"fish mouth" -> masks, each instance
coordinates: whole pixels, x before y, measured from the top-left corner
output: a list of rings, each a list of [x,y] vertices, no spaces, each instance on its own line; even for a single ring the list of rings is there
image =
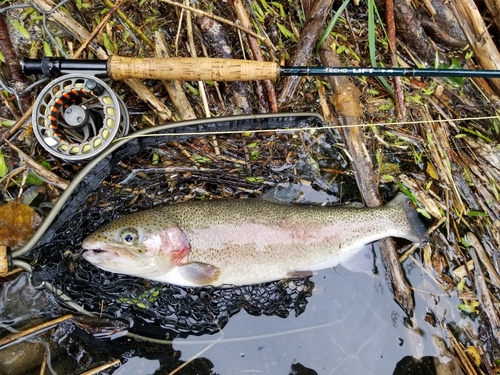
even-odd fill
[[[114,260],[120,259],[125,262],[135,264],[139,258],[140,259],[139,255],[127,249],[121,247],[105,245],[100,243],[86,243],[85,240],[82,244],[82,248],[85,250],[83,254],[84,259],[88,260],[89,262],[94,263],[94,261],[104,261],[113,259]]]
[[[113,258],[122,257],[120,253],[115,251],[104,250],[98,249],[86,249],[83,256],[88,255],[96,256],[100,258]]]

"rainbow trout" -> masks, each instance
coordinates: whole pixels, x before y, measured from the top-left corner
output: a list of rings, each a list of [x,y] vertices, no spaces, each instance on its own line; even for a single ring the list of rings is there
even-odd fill
[[[348,258],[364,245],[389,236],[404,238],[416,243],[425,236],[426,229],[407,198],[401,192],[391,202],[380,208],[326,207],[285,204],[261,199],[194,201],[155,208],[124,216],[104,226],[84,239],[82,246],[86,251],[83,256],[87,261],[104,270],[184,286],[215,286],[248,285],[301,276],[318,270],[335,266]]]

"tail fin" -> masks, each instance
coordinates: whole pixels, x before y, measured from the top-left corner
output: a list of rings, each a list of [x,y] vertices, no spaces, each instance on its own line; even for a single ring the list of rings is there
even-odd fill
[[[427,239],[427,228],[421,219],[417,210],[411,206],[411,200],[402,193],[400,191],[393,200],[385,205],[389,207],[394,206],[399,206],[403,208],[406,214],[408,221],[410,225],[409,232],[406,238],[413,242],[419,242],[423,240]]]

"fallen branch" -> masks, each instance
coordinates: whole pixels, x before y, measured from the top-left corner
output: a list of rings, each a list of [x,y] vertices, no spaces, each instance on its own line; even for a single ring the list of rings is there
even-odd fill
[[[383,204],[382,200],[378,191],[378,181],[377,176],[373,171],[373,166],[371,156],[367,150],[361,126],[352,126],[361,123],[360,117],[362,112],[359,98],[360,93],[357,87],[351,83],[348,77],[341,76],[327,78],[335,92],[334,104],[342,119],[342,132],[347,149],[352,158],[357,184],[368,207],[377,207]],[[391,238],[386,238],[379,241],[379,244],[386,269],[388,279],[396,301],[410,318],[414,313],[414,303],[412,293],[404,275],[398,256],[394,242]],[[341,66],[340,60],[330,46],[334,43],[330,35],[320,47],[320,56],[323,66]]]

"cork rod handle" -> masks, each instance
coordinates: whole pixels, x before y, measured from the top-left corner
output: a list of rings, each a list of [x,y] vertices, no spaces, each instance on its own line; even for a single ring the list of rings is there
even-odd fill
[[[111,79],[116,80],[121,80],[131,78],[172,80],[203,81],[245,81],[275,79],[279,77],[280,67],[278,63],[272,62],[251,61],[231,59],[213,58],[182,58],[178,57],[170,58],[132,58],[117,56],[110,56],[107,63],[107,70]]]

